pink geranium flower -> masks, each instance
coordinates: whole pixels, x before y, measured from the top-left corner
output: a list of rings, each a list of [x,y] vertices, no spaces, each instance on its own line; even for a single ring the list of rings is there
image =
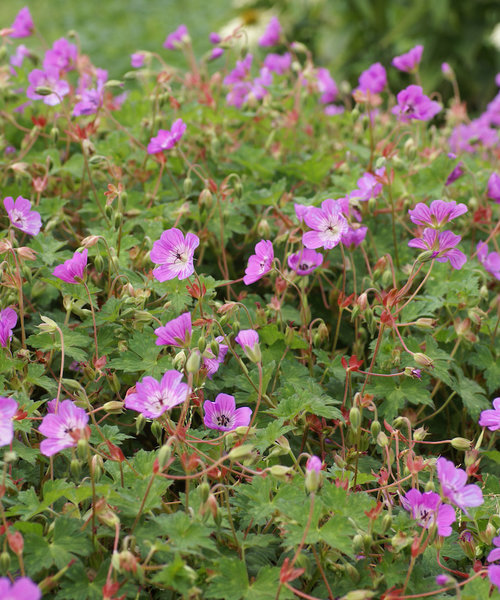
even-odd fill
[[[30,52],[28,48],[24,44],[20,44],[16,49],[15,53],[10,59],[10,65],[17,67],[21,67],[25,58],[30,56]]]
[[[498,397],[493,400],[493,409],[490,409],[482,411],[480,416],[479,423],[480,427],[487,427],[491,431],[495,431],[500,430],[500,397]]]
[[[347,221],[342,213],[343,209],[342,202],[331,199],[328,199],[322,202],[321,208],[312,207],[304,214],[304,222],[314,231],[306,232],[303,236],[302,242],[306,248],[315,249],[322,247],[326,249],[332,249],[340,243],[343,234],[346,233],[348,226]]]
[[[224,340],[224,336],[218,336],[215,338],[219,345],[219,351],[217,356],[214,355],[213,351],[209,348],[206,349],[202,356],[202,364],[206,371],[208,379],[212,379],[213,375],[217,372],[220,366],[224,361],[224,360],[229,348],[226,344],[222,343]]]
[[[500,280],[500,255],[498,252],[494,252],[488,253],[488,244],[484,242],[479,242],[476,247],[478,261],[482,264],[486,271],[492,275],[497,279]]]
[[[89,431],[87,426],[89,418],[87,413],[83,409],[78,407],[70,400],[65,400],[59,405],[57,414],[53,413],[48,414],[44,417],[38,431],[48,438],[40,443],[40,450],[43,455],[47,456],[51,456],[64,449],[76,446],[80,438],[88,438]]]
[[[338,90],[337,86],[330,73],[327,68],[319,68],[317,71],[317,86],[318,90],[322,95],[320,98],[320,102],[323,104],[327,104],[332,102],[336,99],[338,94]]]
[[[274,257],[274,250],[271,242],[267,240],[262,240],[255,245],[255,255],[250,256],[243,280],[246,286],[260,279],[271,270]]]
[[[13,38],[20,38],[29,37],[32,33],[34,29],[34,24],[28,7],[23,7],[16,16],[12,25],[11,28],[13,30],[9,35]]]
[[[38,586],[28,577],[23,577],[19,578],[12,583],[8,577],[0,577],[0,598],[3,600],[40,600],[42,593]]]
[[[31,210],[31,202],[19,195],[15,201],[14,201],[12,197],[6,197],[4,200],[4,205],[9,217],[10,221],[13,226],[30,235],[37,235],[41,228],[42,223],[40,213]]]
[[[418,225],[424,225],[431,228],[440,229],[450,221],[466,213],[468,209],[466,205],[461,203],[458,204],[454,201],[434,200],[429,207],[423,203],[419,203],[412,209],[408,211],[411,221]]]
[[[392,60],[392,65],[398,69],[405,72],[413,72],[417,69],[422,57],[423,49],[423,45],[417,45],[409,51],[403,55],[397,56]]]
[[[159,337],[156,341],[156,345],[171,345],[177,347],[189,346],[192,331],[191,312],[186,312],[166,323],[166,325],[155,329],[155,334]]]
[[[46,51],[43,63],[44,71],[66,72],[72,70],[76,65],[78,54],[78,49],[76,45],[71,43],[66,38],[60,38],[54,42],[52,48]]]
[[[235,400],[233,396],[223,393],[219,393],[214,402],[208,401],[204,401],[204,424],[209,428],[224,431],[232,431],[239,427],[245,427],[249,425],[252,412],[249,407],[241,407],[236,410]]]
[[[181,47],[181,46],[185,41],[189,41],[189,35],[187,27],[182,23],[176,30],[168,35],[163,45],[166,49],[175,50]]]
[[[438,478],[440,479],[442,494],[451,501],[450,502],[463,510],[467,513],[466,508],[479,506],[484,503],[482,491],[477,485],[473,484],[466,485],[467,475],[463,469],[458,468],[450,461],[440,456],[436,462]]]
[[[182,137],[186,129],[186,124],[179,117],[172,125],[171,130],[159,130],[157,136],[151,138],[147,150],[149,154],[156,154],[173,148]]]
[[[461,269],[465,263],[467,259],[464,253],[454,247],[461,241],[461,236],[456,235],[449,231],[444,231],[440,233],[434,229],[427,228],[423,230],[422,238],[415,238],[408,242],[408,246],[425,250],[433,251],[433,257],[439,262],[445,262],[449,260],[452,267],[456,269]]]
[[[434,523],[437,525],[438,535],[446,537],[452,534],[451,524],[456,521],[456,514],[454,509],[450,506],[446,504],[442,504],[439,494],[432,492],[421,493],[418,489],[410,489],[401,500],[403,507],[411,513],[413,519],[417,520],[418,524],[428,530]]]
[[[56,266],[52,274],[56,277],[67,283],[76,284],[80,283],[83,279],[85,269],[87,264],[88,250],[86,247],[81,253],[76,251],[71,259],[66,260],[63,264]]]
[[[134,68],[140,68],[144,65],[146,54],[145,52],[138,52],[131,54],[131,66]]]
[[[264,61],[263,66],[279,75],[283,74],[290,69],[292,60],[291,54],[288,52],[282,55],[276,54],[269,54],[265,57]]]
[[[60,103],[63,97],[69,93],[70,87],[67,81],[60,79],[58,70],[53,68],[42,71],[39,69],[34,69],[28,76],[29,85],[26,91],[28,98],[35,100],[42,100],[47,105],[54,106]],[[40,95],[35,90],[39,88],[45,88],[53,92],[46,95]]]
[[[437,113],[441,111],[441,105],[437,102],[430,100],[430,98],[424,94],[422,88],[417,85],[411,85],[398,93],[397,97],[398,105],[392,108],[392,113],[398,116],[400,120],[406,122],[412,120],[419,120],[426,121],[432,119]]]
[[[358,90],[364,93],[369,92],[373,94],[377,94],[383,91],[387,83],[386,70],[379,61],[371,66],[360,75],[359,80],[359,85]]]
[[[161,265],[153,270],[153,274],[156,279],[161,282],[176,278],[183,280],[190,276],[194,271],[193,261],[194,251],[198,246],[200,241],[198,237],[192,233],[187,233],[185,237],[181,231],[176,228],[172,228],[163,232],[159,240],[154,242],[150,255],[152,262]]]
[[[7,347],[12,336],[12,331],[15,326],[17,322],[17,315],[14,309],[8,307],[0,311],[0,345],[3,347]]]
[[[141,413],[145,418],[156,418],[162,415],[166,411],[180,404],[186,400],[189,390],[188,384],[181,382],[183,375],[175,370],[169,370],[163,376],[160,382],[149,376],[144,377],[141,382],[138,382],[135,387],[135,393],[128,394],[125,399],[125,407]]]
[[[385,167],[378,168],[374,174],[369,172],[364,173],[362,177],[356,181],[358,188],[349,194],[349,200],[367,201],[378,196],[382,192],[383,186],[379,179],[385,175]]]
[[[368,231],[368,227],[364,226],[359,226],[355,228],[350,226],[349,225],[346,232],[342,234],[341,243],[346,247],[351,250],[355,248],[361,244],[364,240]]]
[[[259,46],[264,47],[273,46],[279,43],[282,30],[281,25],[277,17],[272,17],[264,33],[259,40]]]
[[[9,445],[13,439],[13,425],[12,420],[18,409],[18,404],[13,398],[5,397],[0,397],[0,446]]]
[[[488,181],[487,188],[487,197],[493,200],[500,204],[500,176],[494,171],[490,176]]]
[[[300,251],[289,256],[287,260],[289,267],[299,275],[304,276],[309,274],[322,264],[323,260],[323,255],[311,249],[303,248]]]

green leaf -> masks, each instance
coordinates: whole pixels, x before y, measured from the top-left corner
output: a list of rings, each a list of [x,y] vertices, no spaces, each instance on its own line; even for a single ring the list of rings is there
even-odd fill
[[[244,597],[247,600],[275,600],[276,596],[276,590],[278,589],[280,582],[280,567],[265,566],[259,571],[256,579],[249,587]],[[280,592],[280,599],[282,600],[295,598],[294,597],[293,593],[283,586]]]
[[[210,582],[207,590],[204,597],[220,600],[240,600],[246,596],[248,592],[249,582],[245,564],[235,556],[232,558],[221,558],[218,562],[216,568],[218,572]]]
[[[173,560],[164,568],[159,571],[152,579],[153,582],[162,584],[169,587],[182,594],[186,593],[194,585],[196,578],[196,572],[190,567],[186,563],[179,554],[176,554]]]
[[[201,523],[193,521],[185,512],[177,512],[176,513],[154,517],[153,521],[157,526],[158,534],[164,536],[168,536],[168,544],[175,550],[182,553],[188,553],[202,555],[201,549],[208,549],[215,553],[216,547],[214,542],[210,537],[212,530]]]
[[[472,419],[476,420],[479,418],[481,411],[490,408],[490,403],[486,397],[483,388],[475,381],[464,376],[462,371],[456,368],[456,372],[458,380],[451,385],[452,389],[457,392]]]

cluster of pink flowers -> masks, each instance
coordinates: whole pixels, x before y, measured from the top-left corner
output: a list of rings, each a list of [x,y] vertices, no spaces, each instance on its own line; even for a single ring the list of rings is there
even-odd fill
[[[440,231],[450,221],[466,213],[468,208],[463,204],[458,204],[454,201],[434,200],[429,207],[423,203],[418,203],[414,208],[409,210],[410,219],[414,223],[425,228],[420,237],[410,240],[408,246],[432,252],[432,257],[439,262],[449,261],[453,268],[461,270],[467,259],[465,254],[456,248],[462,237],[448,230]]]

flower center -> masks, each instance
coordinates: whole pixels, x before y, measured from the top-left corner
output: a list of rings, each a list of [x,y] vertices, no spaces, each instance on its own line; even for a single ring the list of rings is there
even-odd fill
[[[15,209],[11,211],[10,219],[11,218],[12,223],[20,228],[26,225],[26,220],[23,214],[17,210]]]
[[[310,265],[307,263],[300,263],[298,267],[299,270],[306,270],[310,268]]]
[[[230,422],[230,418],[225,414],[221,413],[216,416],[216,421],[219,426],[227,427]]]

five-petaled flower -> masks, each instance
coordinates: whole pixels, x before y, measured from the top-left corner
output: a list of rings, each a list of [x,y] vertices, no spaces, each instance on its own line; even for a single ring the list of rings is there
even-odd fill
[[[19,195],[14,202],[13,197],[6,197],[4,200],[4,205],[9,217],[10,221],[13,226],[30,235],[37,235],[41,228],[42,223],[40,214],[36,211],[31,210],[31,202]]]
[[[141,382],[136,384],[134,393],[129,393],[125,399],[125,407],[141,413],[147,418],[156,418],[162,415],[166,411],[180,404],[186,400],[188,394],[189,388],[187,384],[182,382],[183,374],[175,370],[169,370],[163,376],[160,382],[150,376],[144,377]]]
[[[19,578],[13,582],[7,577],[0,577],[0,598],[3,600],[39,600],[43,596],[40,589],[29,577],[23,577]]]
[[[28,76],[29,85],[26,91],[28,98],[35,100],[42,100],[47,105],[54,106],[60,103],[63,97],[70,92],[70,87],[67,81],[60,78],[58,69],[54,68],[44,69],[46,70],[34,69]],[[43,87],[44,92],[42,95],[35,90],[41,91]]]
[[[204,402],[204,424],[209,428],[224,431],[232,431],[239,427],[245,427],[249,425],[252,413],[250,407],[244,407],[236,408],[234,396],[223,393],[219,393],[214,402],[208,400]]]
[[[402,71],[408,72],[412,72],[416,71],[421,60],[423,49],[423,45],[417,45],[409,51],[403,55],[397,56],[392,60],[392,65],[398,69]]]
[[[177,228],[173,228],[163,232],[159,240],[154,242],[150,255],[152,262],[161,265],[153,270],[153,274],[156,279],[161,282],[176,278],[183,280],[193,274],[194,270],[193,262],[194,252],[200,243],[199,237],[192,233],[187,233],[185,237],[183,233]]]
[[[456,521],[456,514],[454,508],[447,504],[443,504],[439,495],[434,492],[428,492],[422,493],[416,489],[410,489],[405,496],[401,498],[401,502],[404,508],[411,513],[413,519],[417,520],[418,524],[426,529],[435,523],[437,526],[438,535],[446,537],[452,534],[451,524]]]
[[[157,154],[173,148],[182,137],[186,129],[186,125],[181,118],[174,121],[170,130],[159,129],[157,136],[151,138],[147,150],[149,154]]]
[[[76,251],[71,259],[66,260],[63,264],[56,266],[53,271],[53,275],[65,282],[73,284],[77,284],[83,281],[84,272],[87,265],[88,251],[86,247],[81,253]]]
[[[259,46],[264,47],[273,46],[279,43],[281,34],[282,32],[282,28],[278,18],[274,16],[271,19],[264,33],[259,40]]]
[[[400,91],[397,96],[397,100],[398,104],[392,109],[392,113],[398,116],[401,121],[420,120],[426,121],[432,119],[437,113],[441,111],[441,106],[438,102],[430,100],[430,98],[423,93],[422,87],[415,85],[411,85]]]
[[[0,447],[10,444],[13,439],[13,427],[12,420],[17,411],[18,405],[14,399],[9,397],[0,397]]]
[[[235,338],[235,341],[240,345],[243,350],[245,354],[251,361],[256,363],[261,361],[261,353],[259,343],[259,336],[257,332],[251,328],[247,330],[241,330]]]
[[[461,269],[465,263],[467,259],[464,253],[459,250],[455,247],[461,240],[461,236],[456,235],[447,230],[440,233],[434,229],[428,228],[423,230],[422,238],[415,238],[408,242],[408,246],[415,248],[420,248],[424,250],[428,250],[433,252],[433,257],[439,262],[445,262],[449,259],[451,266],[455,269]]]
[[[500,203],[500,176],[494,171],[490,176],[488,180],[487,189],[487,194],[488,198],[494,200],[498,203]]]
[[[76,446],[79,439],[88,439],[89,431],[87,426],[89,418],[87,413],[83,409],[78,407],[70,400],[64,400],[58,407],[58,413],[49,413],[44,417],[38,431],[48,438],[43,440],[40,445],[40,450],[43,455],[47,456],[51,456],[64,449]]]
[[[271,270],[274,257],[274,252],[272,242],[267,240],[262,240],[255,245],[255,254],[249,258],[243,281],[247,285],[255,282],[260,279]]]
[[[322,264],[323,260],[323,255],[320,253],[308,248],[303,248],[298,252],[290,255],[287,260],[289,267],[299,275],[304,276],[309,274]]]
[[[15,326],[17,322],[17,313],[10,306],[0,311],[0,345],[3,347],[7,347],[12,336],[12,331]]]
[[[364,93],[378,94],[383,91],[387,83],[387,77],[385,69],[379,61],[370,66],[367,70],[363,71],[359,78],[359,86],[357,90]]]
[[[347,221],[342,212],[342,202],[331,199],[327,199],[322,202],[321,208],[315,207],[310,207],[308,211],[304,214],[304,221],[313,231],[305,232],[302,239],[303,243],[306,248],[315,249],[322,247],[326,249],[332,249],[340,243],[343,234],[347,232],[348,226]]]
[[[175,50],[181,47],[183,43],[187,42],[190,40],[188,31],[187,27],[182,23],[176,30],[168,35],[163,45],[166,49]]]
[[[457,204],[456,201],[450,201],[436,200],[431,203],[430,207],[423,203],[418,203],[414,208],[409,210],[410,220],[414,223],[420,225],[424,225],[431,228],[440,229],[450,221],[466,213],[468,209],[466,205],[462,203]]]
[[[479,242],[476,247],[478,261],[482,264],[486,271],[493,275],[496,279],[500,280],[500,253],[496,252],[488,253],[488,244],[484,242]]]
[[[474,484],[470,484],[466,485],[467,475],[463,469],[458,468],[450,461],[440,456],[436,462],[438,478],[440,479],[442,493],[450,502],[460,508],[467,514],[467,507],[475,507],[480,506],[484,502],[481,488]]]
[[[155,329],[155,333],[157,336],[156,345],[170,345],[178,347],[189,346],[192,331],[191,312],[186,312],[166,323],[166,325]]]
[[[493,409],[488,409],[481,412],[479,422],[480,427],[487,427],[491,431],[495,431],[500,430],[500,397],[498,397],[493,400]]]
[[[23,7],[16,16],[13,23],[11,27],[12,31],[9,35],[13,38],[20,38],[29,37],[32,33],[34,29],[34,24],[28,7]]]

